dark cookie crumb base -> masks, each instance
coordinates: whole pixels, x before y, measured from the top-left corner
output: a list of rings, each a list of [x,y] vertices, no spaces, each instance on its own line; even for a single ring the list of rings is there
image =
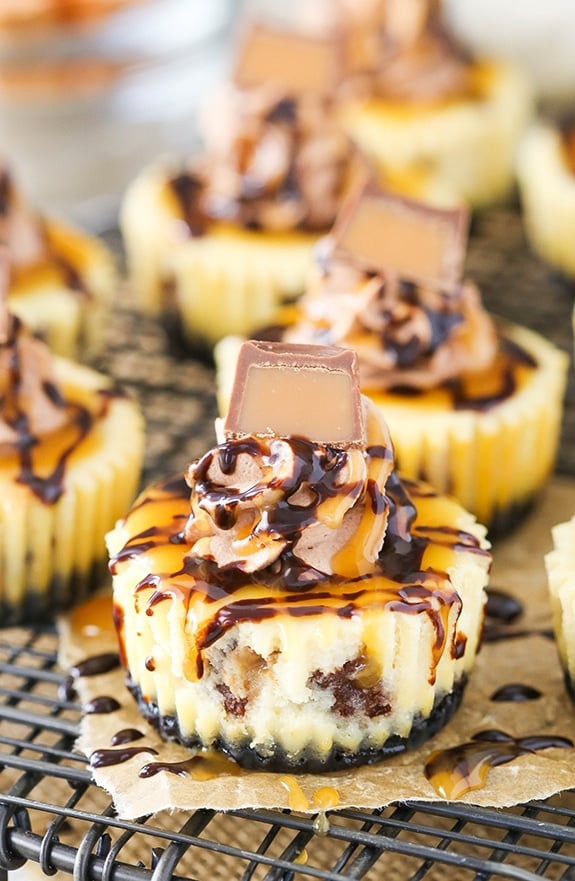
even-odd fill
[[[564,668],[564,681],[566,690],[573,703],[575,704],[575,681],[571,677],[568,671]]]
[[[452,690],[437,701],[428,717],[415,717],[409,737],[391,736],[382,748],[364,747],[353,753],[345,752],[335,746],[325,759],[319,759],[310,753],[304,753],[292,760],[277,743],[274,752],[263,756],[247,744],[231,744],[219,738],[211,746],[235,760],[242,768],[250,770],[263,770],[275,772],[320,773],[339,771],[367,764],[371,764],[418,747],[433,736],[447,724],[460,705],[467,678],[463,677]],[[127,686],[134,697],[143,716],[164,739],[177,742],[189,748],[201,748],[205,745],[197,738],[183,737],[176,716],[162,716],[156,704],[143,698],[139,686],[135,685],[128,674]]]
[[[538,491],[521,502],[513,502],[504,508],[495,510],[490,519],[486,524],[488,531],[488,538],[492,540],[501,539],[512,531],[530,513],[537,501]]]
[[[8,603],[0,597],[0,626],[5,627],[17,626],[25,624],[49,624],[57,613],[65,611],[87,599],[93,592],[102,586],[107,572],[107,562],[103,560],[93,564],[87,572],[81,573],[75,572],[65,579],[58,575],[54,576],[47,588],[42,590],[29,589],[24,592],[18,603]]]

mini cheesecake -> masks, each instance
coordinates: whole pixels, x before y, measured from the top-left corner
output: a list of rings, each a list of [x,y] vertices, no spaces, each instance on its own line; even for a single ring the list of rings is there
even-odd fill
[[[553,548],[545,557],[553,623],[560,660],[563,668],[566,686],[572,699],[575,703],[575,515],[571,520],[557,525],[552,529]]]
[[[308,291],[288,316],[278,315],[279,326],[253,332],[252,337],[271,335],[293,342],[348,346],[358,353],[362,391],[380,408],[392,435],[399,469],[409,478],[428,480],[439,492],[453,495],[495,534],[505,532],[528,510],[553,468],[558,447],[568,360],[567,355],[534,331],[492,318],[482,306],[479,290],[461,277],[466,241],[465,212],[461,209],[435,209],[372,187],[368,181],[343,206],[333,231],[316,250],[316,267],[308,282]],[[215,352],[221,412],[226,411],[240,340],[232,337],[220,343]]]
[[[534,124],[524,137],[518,154],[517,173],[526,231],[531,246],[544,260],[571,277],[575,277],[575,255],[573,245],[575,234],[575,123],[572,119],[562,125],[542,122]]]
[[[114,261],[106,246],[97,239],[59,221],[40,216],[25,203],[8,171],[0,169],[0,196],[6,207],[0,219],[0,235],[9,252],[11,273],[8,296],[10,309],[37,335],[47,342],[53,352],[64,357],[88,359],[99,353],[103,345],[105,322],[117,278]]]
[[[396,471],[388,431],[376,408],[359,394],[355,356],[333,347],[245,344],[221,443],[191,466],[187,478],[162,481],[143,492],[132,509],[108,536],[114,591],[115,618],[128,684],[144,716],[165,736],[195,749],[216,748],[246,767],[304,771],[333,770],[379,760],[420,744],[445,724],[458,705],[479,645],[490,560],[484,529],[457,502],[437,494],[425,484],[403,480]]]
[[[30,334],[16,317],[6,313],[0,321],[0,447],[3,455],[0,470],[0,619],[5,626],[32,620],[46,620],[50,615],[79,601],[100,584],[105,572],[106,554],[104,535],[124,513],[137,491],[143,451],[143,428],[141,415],[135,404],[121,393],[107,377],[63,358],[52,357],[45,345]]]
[[[370,88],[341,101],[339,117],[344,129],[378,167],[381,181],[405,195],[444,205],[456,205],[463,202],[475,207],[487,205],[507,195],[513,185],[515,156],[518,142],[532,112],[532,95],[526,76],[515,66],[484,59],[473,59],[448,33],[438,13],[438,4],[430,0],[389,0],[381,16],[377,62],[371,66]]]
[[[163,317],[171,337],[188,348],[210,351],[215,341],[230,333],[246,333],[254,323],[268,323],[280,305],[302,294],[314,243],[332,224],[340,202],[360,164],[357,151],[334,119],[332,93],[336,78],[337,41],[333,38],[306,36],[255,25],[242,41],[231,82],[212,100],[202,124],[203,148],[194,163],[160,163],[143,171],[127,191],[120,214],[134,301],[144,311]],[[301,64],[292,65],[296,55]]]

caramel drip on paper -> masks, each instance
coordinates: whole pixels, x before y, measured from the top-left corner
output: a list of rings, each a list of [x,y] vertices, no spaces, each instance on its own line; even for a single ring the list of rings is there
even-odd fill
[[[517,738],[496,729],[479,732],[474,736],[472,741],[432,753],[425,763],[425,775],[439,795],[445,799],[456,800],[470,792],[485,787],[490,770],[524,755],[529,755],[540,750],[552,748],[570,748],[574,744],[567,738],[556,736],[532,736]]]

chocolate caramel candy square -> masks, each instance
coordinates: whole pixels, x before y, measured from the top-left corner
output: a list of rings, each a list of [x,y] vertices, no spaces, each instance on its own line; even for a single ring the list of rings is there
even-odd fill
[[[351,350],[336,347],[254,341],[244,342],[240,351],[228,413],[224,425],[224,434],[228,439],[246,436],[281,437],[301,436],[313,442],[345,449],[365,446],[365,433],[356,354]]]
[[[241,87],[248,88],[265,84],[276,86],[290,94],[296,95],[304,93],[329,97],[340,79],[341,48],[336,37],[323,37],[295,31],[275,29],[261,23],[253,23],[244,35],[235,65],[233,80]]]
[[[436,208],[378,189],[370,182],[363,182],[343,206],[332,232],[335,255],[349,259],[366,269],[380,272],[391,278],[419,283],[433,288],[450,289],[461,281],[467,239],[468,213],[464,207],[449,209]]]

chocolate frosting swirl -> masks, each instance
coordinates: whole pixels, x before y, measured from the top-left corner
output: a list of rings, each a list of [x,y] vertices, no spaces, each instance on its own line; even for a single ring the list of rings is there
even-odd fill
[[[306,295],[299,304],[301,318],[285,331],[286,341],[327,344],[354,348],[358,356],[362,387],[373,389],[408,387],[419,390],[436,387],[450,380],[485,369],[493,362],[497,352],[497,334],[492,320],[482,305],[479,292],[473,284],[465,282],[448,291],[428,288],[411,282],[387,279],[383,273],[364,271],[350,262],[333,257],[329,240],[320,242],[319,256],[323,269],[317,272]]]
[[[26,439],[37,438],[57,430],[65,425],[69,418],[59,386],[55,378],[51,353],[45,344],[31,335],[18,318],[7,312],[5,304],[8,271],[5,253],[0,261],[0,270],[4,275],[4,293],[0,295],[0,448],[19,448]]]
[[[47,245],[44,227],[41,218],[31,210],[22,197],[15,185],[10,173],[0,160],[0,244],[6,246],[10,254],[12,269],[16,271],[21,268],[35,263],[42,259],[47,253]]]
[[[184,531],[185,541],[191,544],[190,557],[215,561],[220,569],[236,568],[249,573],[264,569],[289,554],[313,572],[350,577],[372,571],[384,540],[390,506],[385,494],[385,484],[393,469],[393,450],[386,427],[372,403],[364,399],[367,420],[368,448],[341,450],[296,436],[288,439],[252,437],[225,441],[190,467],[187,479],[191,489],[191,513]]]
[[[245,227],[272,230],[325,230],[332,224],[348,181],[354,148],[332,119],[328,102],[314,95],[290,95],[268,86],[242,90],[231,86],[213,101],[204,120],[203,132],[206,145],[206,153],[202,169],[204,187],[194,198],[201,198],[201,208],[205,217],[236,222]]]

